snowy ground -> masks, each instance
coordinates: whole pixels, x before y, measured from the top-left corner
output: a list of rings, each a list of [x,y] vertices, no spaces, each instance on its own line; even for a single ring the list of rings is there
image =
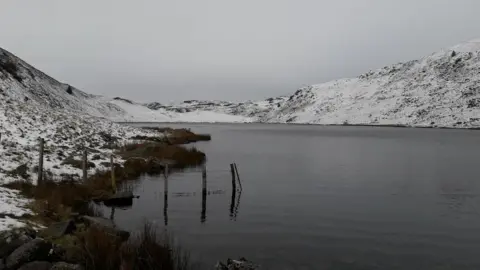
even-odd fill
[[[35,184],[37,176],[35,168],[38,164],[39,154],[39,138],[45,139],[44,171],[56,180],[65,177],[71,177],[80,180],[81,170],[70,165],[62,164],[68,157],[77,160],[81,160],[83,145],[88,148],[88,159],[96,165],[88,170],[92,174],[97,170],[108,170],[102,163],[109,163],[112,151],[106,148],[111,142],[108,137],[117,137],[120,144],[129,141],[128,138],[138,135],[162,137],[158,132],[137,129],[117,124],[104,120],[86,115],[74,114],[60,110],[51,109],[44,106],[33,105],[26,102],[19,102],[10,98],[4,93],[0,93],[0,132],[1,136],[0,147],[0,184],[5,184],[12,181],[26,179]],[[12,226],[17,226],[22,224],[11,217],[20,217],[24,214],[30,212],[25,207],[28,201],[20,196],[18,192],[4,188],[0,188],[0,231],[7,229]],[[27,169],[25,175],[19,175],[13,172],[22,165],[26,165]],[[121,161],[118,156],[115,161]]]

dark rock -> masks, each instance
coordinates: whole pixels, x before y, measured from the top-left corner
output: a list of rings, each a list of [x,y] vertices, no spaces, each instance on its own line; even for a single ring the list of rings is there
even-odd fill
[[[103,201],[106,206],[131,206],[133,203],[134,194],[130,191],[124,191],[122,192],[118,192]]]
[[[0,236],[0,258],[4,258],[18,248],[24,244],[30,242],[33,238],[26,234],[18,232],[14,232],[12,231],[10,232],[6,232],[1,235]]]
[[[70,264],[63,262],[57,262],[59,263],[55,263],[50,270],[84,270],[84,268],[82,265],[76,264]]]
[[[3,259],[0,259],[0,270],[5,270],[6,268],[5,264]]]
[[[100,165],[106,167],[110,167],[111,166],[110,162],[101,162]]]
[[[43,261],[33,261],[35,262],[31,262],[24,265],[17,269],[20,270],[50,270],[52,266],[53,265],[49,262]]]
[[[28,165],[26,164],[22,164],[15,169],[9,172],[9,174],[15,176],[19,176],[23,178],[23,179],[27,179],[29,178],[28,171]]]
[[[254,270],[259,268],[259,266],[249,261],[244,258],[242,258],[238,260],[228,259],[226,264],[222,263],[223,262],[218,262],[215,267],[216,270]]]
[[[73,246],[68,246],[66,247],[58,245],[55,245],[52,249],[50,256],[50,261],[57,262],[61,262],[74,264],[78,264],[84,262],[84,258],[83,258],[81,249],[79,247]]]
[[[36,239],[24,244],[13,251],[6,259],[6,265],[8,269],[14,269],[28,262],[35,261],[37,260],[42,261],[47,259],[52,245],[44,240],[40,238],[36,238]]]
[[[97,154],[98,155],[94,155],[92,158],[92,160],[100,160],[103,158],[101,156]]]
[[[73,95],[73,90],[71,86],[69,84],[66,90],[67,93],[71,95]]]
[[[108,143],[112,143],[118,141],[118,138],[109,134],[104,132],[100,132],[99,135],[104,141]]]
[[[71,233],[75,230],[75,226],[74,221],[70,219],[66,221],[55,223],[51,225],[46,229],[42,231],[42,235],[48,236],[51,237],[58,238]]]

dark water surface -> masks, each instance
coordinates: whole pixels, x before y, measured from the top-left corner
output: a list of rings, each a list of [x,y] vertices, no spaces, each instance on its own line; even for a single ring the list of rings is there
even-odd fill
[[[167,124],[174,127],[188,127],[196,132],[212,134],[212,141],[195,144],[208,156],[208,191],[205,213],[202,213],[201,174],[197,172],[172,175],[169,179],[168,206],[164,204],[164,177],[144,177],[134,192],[142,197],[135,201],[132,209],[115,211],[115,219],[121,226],[134,230],[139,228],[146,219],[151,220],[174,234],[178,241],[191,252],[193,257],[211,265],[220,259],[245,257],[262,265],[266,269],[480,269],[480,131],[356,127],[330,127],[246,124],[236,125],[177,125]],[[238,164],[243,190],[239,198],[232,199],[229,165],[233,161]]]

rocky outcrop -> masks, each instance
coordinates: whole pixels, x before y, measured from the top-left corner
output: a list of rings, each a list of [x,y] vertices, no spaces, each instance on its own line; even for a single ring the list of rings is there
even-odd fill
[[[26,243],[14,250],[11,254],[7,256],[5,261],[7,269],[16,269],[20,266],[28,263],[29,262],[42,260],[47,260],[51,249],[53,245],[40,238],[36,238]]]
[[[57,262],[59,263],[55,263],[50,270],[84,270],[84,267],[80,265],[76,264],[70,264],[63,262]]]
[[[52,243],[44,239],[36,237],[35,232],[24,229],[18,229],[16,230],[7,232],[3,232],[0,236],[0,270],[48,270],[52,269],[59,270],[84,270],[83,266],[76,264],[70,264],[60,261],[62,256],[57,256],[58,247]]]
[[[24,265],[17,269],[20,270],[50,270],[52,266],[53,265],[49,262],[45,261],[33,261],[35,262],[31,262]]]
[[[226,263],[218,262],[215,267],[215,270],[252,270],[259,269],[259,266],[251,262],[244,258],[240,258],[239,260],[229,259],[228,259]]]

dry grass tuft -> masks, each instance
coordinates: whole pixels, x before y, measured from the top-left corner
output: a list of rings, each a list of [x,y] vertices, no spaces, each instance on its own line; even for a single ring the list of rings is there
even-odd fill
[[[174,248],[169,237],[159,235],[154,226],[146,222],[142,231],[132,236],[129,241],[122,243],[121,239],[103,230],[92,227],[78,235],[86,268],[87,269],[115,270],[119,269],[130,270],[148,270],[152,269],[177,270],[183,270],[190,269],[189,256],[179,248]]]

